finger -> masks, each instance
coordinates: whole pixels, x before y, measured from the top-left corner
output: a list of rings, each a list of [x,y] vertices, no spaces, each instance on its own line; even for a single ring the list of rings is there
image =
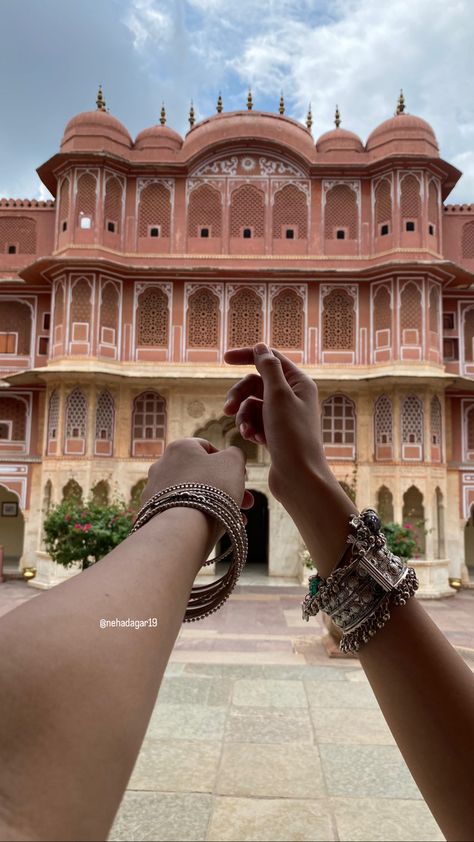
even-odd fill
[[[263,381],[259,374],[252,373],[243,378],[228,391],[226,401],[224,405],[224,414],[234,414],[239,408],[242,402],[250,396],[254,396],[258,398],[263,398]]]
[[[281,360],[276,356],[272,352],[265,343],[261,342],[255,345],[254,350],[254,361],[257,369],[262,378],[264,385],[264,395],[265,399],[273,400],[280,399],[286,394],[291,393],[291,390],[284,374]]]
[[[249,397],[242,403],[236,416],[236,425],[244,438],[255,438],[260,435],[260,440],[263,444],[264,436],[263,413],[263,401],[259,398]]]
[[[194,437],[190,440],[197,442],[206,452],[211,453],[217,453],[221,451],[217,448],[206,439],[197,437]]]
[[[308,389],[312,389],[316,387],[313,381],[299,369],[297,365],[276,349],[272,347],[273,354],[280,360],[285,378],[291,387],[298,396],[304,396]],[[224,361],[231,365],[250,365],[255,361],[254,354],[254,349],[249,347],[234,349],[225,352],[224,357]]]

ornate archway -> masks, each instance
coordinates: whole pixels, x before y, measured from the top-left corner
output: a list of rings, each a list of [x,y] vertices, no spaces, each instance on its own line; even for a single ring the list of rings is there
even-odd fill
[[[4,560],[4,572],[16,572],[19,568],[19,564],[23,553],[24,533],[24,518],[20,506],[18,495],[11,491],[5,486],[0,484],[0,544],[3,548]]]

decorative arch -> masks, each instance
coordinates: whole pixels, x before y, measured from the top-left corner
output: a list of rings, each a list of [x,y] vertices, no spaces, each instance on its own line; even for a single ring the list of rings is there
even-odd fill
[[[148,286],[139,293],[137,300],[137,335],[136,344],[137,348],[149,346],[167,349],[169,341],[169,300],[165,291],[157,286]]]
[[[87,406],[87,399],[85,393],[77,386],[68,396],[66,404],[65,433],[65,453],[69,455],[83,455],[86,451]]]
[[[271,344],[278,348],[287,348],[304,350],[304,301],[297,291],[288,287],[276,293],[272,300],[271,311]]]
[[[355,351],[355,320],[356,316],[353,297],[343,288],[335,288],[324,297],[323,302],[322,351],[339,350]]]
[[[381,395],[376,399],[374,407],[374,424],[375,456],[376,460],[385,460],[393,458],[393,415],[392,402],[389,396],[385,395]]]
[[[166,433],[166,399],[153,389],[142,393],[136,397],[133,403],[132,420],[132,456],[141,456],[152,457],[161,456],[164,450]]]
[[[220,344],[220,304],[218,296],[208,288],[204,287],[196,290],[189,296],[187,308],[187,347],[192,348],[218,348]]]
[[[0,448],[3,453],[26,453],[28,445],[28,415],[30,407],[29,400],[19,395],[4,395],[0,394]]]
[[[391,181],[387,178],[382,178],[377,184],[375,188],[375,212],[376,236],[381,236],[392,233],[392,216],[393,212],[392,205],[392,188]],[[386,233],[382,228],[384,225],[389,227]]]
[[[115,420],[115,406],[113,398],[109,391],[105,389],[100,392],[98,397],[96,407],[95,430],[95,455],[107,456],[111,456],[113,452],[114,424]]]
[[[431,460],[434,462],[438,462],[442,461],[442,412],[441,403],[437,395],[432,397],[430,404],[430,432],[431,454]]]
[[[329,458],[340,459],[355,459],[356,451],[356,416],[354,402],[344,394],[335,394],[324,400],[322,404],[322,435],[326,454]]]
[[[132,487],[130,493],[130,500],[129,502],[130,508],[137,512],[141,507],[141,498],[146,485],[147,485],[147,478],[142,478],[135,483]]]
[[[83,502],[83,492],[82,488],[79,484],[75,479],[71,478],[65,485],[62,490],[63,501],[67,501],[79,503],[79,504]]]
[[[438,486],[435,488],[434,499],[434,505],[435,515],[434,519],[435,527],[434,543],[435,557],[439,559],[444,559],[446,554],[445,543],[445,513],[444,498],[440,488]]]
[[[262,190],[250,184],[244,184],[233,191],[231,196],[230,215],[230,238],[242,238],[244,229],[249,229],[252,233],[252,239],[263,239],[265,231],[265,196]]]
[[[403,505],[402,514],[403,524],[409,524],[418,545],[418,552],[414,555],[419,555],[423,556],[425,553],[425,530],[424,526],[425,520],[425,516],[423,502],[423,495],[414,484],[403,494]]]
[[[222,236],[222,197],[219,190],[207,183],[204,183],[191,191],[188,201],[188,212],[187,229],[188,237],[196,238],[200,236],[202,228],[207,228],[209,238],[216,238]]]
[[[37,245],[36,238],[36,221],[28,216],[0,216],[0,254],[35,254]]]
[[[431,344],[434,345],[439,346],[440,338],[439,319],[440,315],[440,289],[434,284],[430,286],[429,297],[429,318],[430,336]]]
[[[94,227],[96,219],[97,191],[98,185],[97,176],[90,172],[80,174],[77,180],[75,209],[76,211],[76,227],[87,229]]]
[[[464,310],[463,317],[464,362],[469,363],[474,362],[474,307],[472,306]]]
[[[474,259],[474,220],[463,224],[461,239],[461,250],[463,259]]]
[[[406,222],[415,222],[415,230],[419,229],[421,214],[421,206],[420,183],[417,177],[411,173],[401,177],[400,196],[400,214],[403,233],[406,229]]]
[[[439,201],[439,193],[438,188],[434,180],[432,178],[429,183],[428,192],[428,221],[433,227],[433,234],[436,233],[438,223],[440,202]]]
[[[324,217],[324,234],[326,240],[333,240],[338,239],[337,232],[342,230],[345,234],[344,240],[357,240],[358,236],[358,213],[357,194],[353,188],[348,184],[339,184],[333,186],[328,189],[325,196]]]
[[[106,232],[114,234],[121,234],[122,224],[124,186],[122,181],[116,175],[110,175],[106,177],[105,187],[104,208],[104,228]]]
[[[84,277],[81,277],[71,283],[71,291],[70,319],[71,329],[71,350],[88,350],[90,346],[91,327],[92,317],[92,301],[93,285],[91,281]],[[79,346],[79,348],[74,349],[74,345]]]
[[[16,355],[29,356],[31,349],[31,339],[33,331],[33,314],[31,305],[21,300],[16,300],[2,299],[0,309],[0,355]]]
[[[230,298],[228,304],[227,329],[227,347],[232,348],[253,345],[263,339],[263,313],[262,300],[258,293],[249,287],[245,287],[237,290]]]
[[[91,490],[91,496],[92,500],[96,505],[105,506],[109,504],[110,493],[110,489],[109,484],[106,480],[99,480],[94,486]]]
[[[139,238],[148,238],[154,236],[154,229],[158,230],[158,239],[163,238],[170,238],[171,234],[171,213],[172,207],[171,196],[171,192],[167,184],[161,181],[152,181],[142,187],[139,198],[138,213],[138,234]]]
[[[24,494],[18,489],[14,488],[12,483],[2,478],[0,485],[0,510],[4,503],[16,503],[18,506],[18,511],[16,517],[6,518],[3,519],[1,540],[3,548],[4,558],[4,564],[18,571],[23,553],[24,537],[24,517],[22,509],[24,506]]]
[[[62,345],[64,337],[64,306],[65,300],[64,285],[63,281],[58,281],[54,288],[54,304],[53,327],[53,354],[62,349]]]
[[[386,485],[381,485],[377,492],[377,512],[382,523],[394,523],[394,517],[393,494]]]
[[[100,305],[99,328],[99,353],[105,356],[116,358],[118,354],[118,347],[120,324],[120,302],[121,292],[116,283],[110,279],[102,283]]]
[[[373,297],[372,307],[373,317],[373,329],[374,333],[373,337],[374,357],[375,362],[388,360],[391,358],[392,340],[392,294],[390,289],[384,285],[380,285],[376,287]]]
[[[468,461],[474,461],[474,405],[472,405],[467,408],[465,418],[465,434],[466,438],[465,445],[466,457]]]
[[[59,232],[60,234],[66,231],[69,225],[70,203],[70,194],[71,186],[69,177],[64,177],[61,183],[59,194]]]
[[[307,239],[308,235],[308,204],[306,194],[294,184],[288,184],[277,191],[274,196],[273,201],[273,213],[272,226],[274,239],[281,239],[286,237],[286,229],[291,229],[294,233],[294,239]]]
[[[55,390],[51,393],[49,400],[47,439],[46,451],[48,455],[56,455],[58,451],[59,420],[60,402],[59,391]]]
[[[421,342],[423,318],[422,311],[422,293],[420,288],[415,281],[409,281],[403,287],[400,294],[400,320],[401,344],[404,346],[420,346]],[[418,347],[415,358],[420,359],[420,348]],[[402,359],[404,355],[402,348]]]
[[[423,458],[423,405],[421,400],[417,395],[411,394],[404,399],[402,405],[401,428],[402,458],[406,461],[421,461]]]

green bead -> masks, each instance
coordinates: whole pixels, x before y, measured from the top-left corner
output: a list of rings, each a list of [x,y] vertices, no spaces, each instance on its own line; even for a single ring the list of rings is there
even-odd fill
[[[322,581],[321,577],[315,576],[309,580],[309,591],[311,596],[315,596],[318,590],[319,586]]]

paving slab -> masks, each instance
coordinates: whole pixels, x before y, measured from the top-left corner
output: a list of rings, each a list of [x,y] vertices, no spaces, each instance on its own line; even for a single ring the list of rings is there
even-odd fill
[[[221,795],[292,798],[313,798],[316,791],[320,794],[325,793],[325,788],[320,759],[317,747],[312,745],[239,743],[226,743],[224,747],[218,775],[216,792]]]
[[[340,842],[442,842],[445,838],[424,802],[399,799],[367,798],[331,798],[329,802],[334,815]]]
[[[202,842],[206,837],[212,806],[211,795],[187,793],[174,794],[147,792],[135,792],[127,791],[121,805],[109,837],[109,842],[162,842]]]
[[[324,802],[317,800],[307,801],[295,799],[272,799],[219,797],[215,801],[207,839],[216,842],[270,842],[287,842],[291,840],[303,842],[328,842],[335,839],[330,812]]]

